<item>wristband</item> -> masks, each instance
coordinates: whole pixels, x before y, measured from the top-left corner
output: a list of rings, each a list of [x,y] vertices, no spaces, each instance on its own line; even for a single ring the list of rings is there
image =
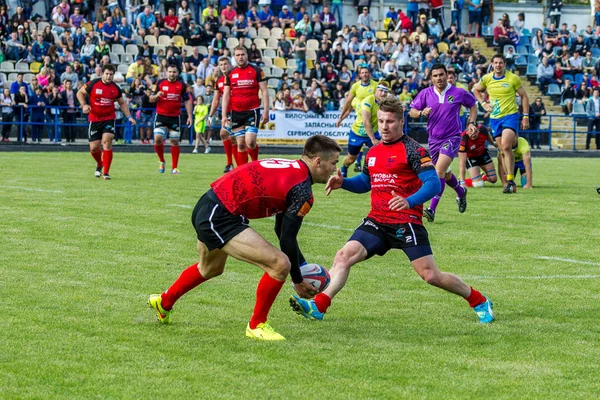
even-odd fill
[[[525,118],[529,119],[529,116],[527,115],[523,115],[523,118]]]

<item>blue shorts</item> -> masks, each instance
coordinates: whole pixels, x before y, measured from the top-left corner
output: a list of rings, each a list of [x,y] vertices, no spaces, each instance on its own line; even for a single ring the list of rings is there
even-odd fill
[[[468,15],[469,13],[469,23],[479,23],[481,20],[481,11],[473,11],[469,10]]]
[[[147,113],[141,112],[140,125],[144,127],[150,127],[152,126],[154,117],[153,113]]]
[[[370,147],[374,146],[371,140],[368,136],[360,136],[356,134],[352,131],[350,131],[348,142],[348,153],[353,156],[355,156],[359,154],[361,150],[363,145]],[[378,132],[374,133],[375,138],[379,140],[380,136]]]
[[[501,136],[504,129],[510,129],[517,133],[519,128],[520,118],[518,113],[514,113],[497,119],[490,119],[490,121],[493,137],[494,138]]]

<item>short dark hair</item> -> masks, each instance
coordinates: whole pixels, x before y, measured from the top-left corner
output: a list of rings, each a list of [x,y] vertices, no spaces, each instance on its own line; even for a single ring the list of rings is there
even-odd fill
[[[334,140],[324,135],[318,134],[310,137],[306,142],[303,151],[302,155],[312,159],[316,157],[320,154],[327,153],[341,153],[342,149]]]
[[[441,63],[436,63],[431,67],[430,74],[433,70],[442,69],[443,69],[446,74],[448,73],[448,71],[445,65]]]
[[[493,63],[495,59],[501,59],[505,64],[506,62],[506,57],[505,59],[504,55],[500,54],[495,54],[492,58],[490,62]]]
[[[105,64],[107,65],[102,66],[102,72],[106,71],[106,70],[110,71],[114,73],[116,72],[116,70],[114,66],[110,64]]]
[[[173,64],[169,64],[167,68],[167,69],[171,68],[175,68],[179,73],[179,69],[177,65]]]

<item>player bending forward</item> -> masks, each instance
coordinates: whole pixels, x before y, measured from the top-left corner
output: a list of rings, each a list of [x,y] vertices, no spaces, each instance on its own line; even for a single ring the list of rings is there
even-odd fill
[[[440,183],[428,152],[416,142],[403,134],[403,109],[398,99],[388,96],[379,103],[378,124],[382,142],[371,149],[367,154],[363,173],[345,180],[340,173],[330,178],[326,187],[327,193],[340,188],[356,193],[364,193],[371,190],[371,211],[346,244],[336,255],[330,272],[331,280],[329,286],[312,300],[307,300],[297,295],[291,296],[290,305],[295,312],[309,319],[322,320],[333,299],[341,290],[347,281],[352,266],[375,255],[383,255],[391,249],[401,249],[408,257],[417,273],[428,283],[463,297],[475,311],[481,323],[491,323],[494,319],[491,301],[465,283],[456,275],[439,270],[433,258],[426,229],[422,226],[423,203],[432,198],[440,189]]]
[[[181,296],[207,280],[223,273],[228,256],[253,264],[266,271],[258,285],[254,311],[246,330],[247,337],[264,340],[285,340],[283,336],[275,332],[267,322],[267,315],[290,272],[296,291],[302,297],[314,296],[313,286],[303,281],[299,266],[304,260],[298,246],[297,237],[303,218],[310,210],[313,204],[312,183],[326,183],[336,167],[341,149],[336,142],[322,135],[317,135],[307,139],[301,160],[265,159],[240,166],[211,184],[211,188],[200,198],[192,214],[192,222],[197,232],[199,261],[186,269],[170,288],[163,293],[151,295],[147,303],[156,311],[159,322],[169,324],[173,306]],[[265,218],[276,214],[275,229],[280,241],[281,251],[269,243],[248,225],[248,219]]]
[[[480,172],[481,168],[484,171],[486,180],[492,183],[497,183],[497,176],[493,161],[487,148],[486,141],[495,145],[493,140],[487,128],[481,124],[478,126],[479,132],[470,132],[466,130],[462,133],[462,137],[458,153],[459,159],[459,179],[461,186],[465,186],[465,175],[468,168],[471,179],[472,187],[478,188],[484,186],[484,180]]]
[[[521,182],[523,189],[532,189],[532,166],[531,149],[529,143],[525,138],[519,137],[517,140],[517,144],[512,150],[515,162],[513,172],[513,176],[516,177],[518,171],[521,175]],[[507,176],[508,174],[503,165],[503,160],[499,153],[498,158],[498,172],[504,185],[507,185]]]

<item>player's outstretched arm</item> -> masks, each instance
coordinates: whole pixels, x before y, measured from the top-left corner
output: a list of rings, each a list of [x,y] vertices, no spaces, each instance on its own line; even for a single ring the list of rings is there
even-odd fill
[[[329,178],[325,188],[326,193],[327,197],[333,190],[336,190],[342,187],[342,184],[344,179],[341,174],[341,171],[338,169],[336,169],[336,173]]]
[[[336,123],[336,127],[340,127],[342,122],[350,113],[352,105],[352,102],[355,96],[351,91],[344,103],[344,105],[342,111],[338,120]]]
[[[440,181],[435,170],[429,169],[418,174],[419,179],[422,181],[422,186],[417,192],[406,198],[408,205],[412,208],[418,205],[423,204],[433,198],[440,191],[441,187]]]

